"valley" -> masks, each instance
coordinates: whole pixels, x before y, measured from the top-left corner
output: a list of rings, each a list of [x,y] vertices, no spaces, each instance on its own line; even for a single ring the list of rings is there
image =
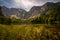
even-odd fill
[[[20,8],[9,8],[4,6],[0,6],[0,40],[60,40],[60,2],[54,3],[52,2],[48,2],[46,3],[41,6],[34,6],[28,11],[25,10]]]

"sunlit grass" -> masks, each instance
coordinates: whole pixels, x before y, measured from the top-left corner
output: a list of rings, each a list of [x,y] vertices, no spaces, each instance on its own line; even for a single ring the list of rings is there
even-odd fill
[[[52,30],[45,27],[49,25],[43,24],[27,24],[15,25],[1,25],[0,23],[0,40],[49,40],[49,39],[53,40],[57,39],[58,40],[60,36],[60,33],[59,35],[60,32],[56,32],[54,30],[50,31]],[[53,29],[54,29],[54,28],[53,27]],[[56,30],[56,29],[55,28],[55,30]]]

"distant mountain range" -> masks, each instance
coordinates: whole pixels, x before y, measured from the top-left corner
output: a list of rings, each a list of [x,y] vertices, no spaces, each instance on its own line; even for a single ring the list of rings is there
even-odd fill
[[[17,19],[28,19],[32,17],[40,14],[44,14],[49,10],[56,5],[60,5],[60,2],[55,3],[51,2],[48,2],[43,5],[41,6],[33,6],[30,10],[29,12],[28,10],[28,12],[23,9],[15,8],[8,8],[4,6],[0,6],[2,7],[2,12],[4,15],[5,16],[10,18],[15,17]]]

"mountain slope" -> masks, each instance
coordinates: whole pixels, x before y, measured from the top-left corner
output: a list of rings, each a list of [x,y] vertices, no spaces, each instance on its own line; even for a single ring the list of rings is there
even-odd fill
[[[45,14],[49,17],[48,20],[49,22],[54,23],[59,23],[60,25],[60,5],[57,5],[54,7]]]
[[[32,17],[40,14],[44,14],[49,10],[56,5],[60,5],[60,2],[55,3],[51,2],[48,2],[43,5],[41,6],[36,6],[32,7],[30,11],[29,10],[30,18],[32,15]]]
[[[31,17],[38,15],[40,12],[41,7],[39,6],[33,6],[29,12],[30,16],[33,16]]]
[[[60,5],[56,5],[53,7],[44,14],[46,15],[40,15],[36,17],[30,19],[30,22],[36,24],[44,23],[42,24],[46,23],[47,24],[58,24],[56,23],[60,24]]]
[[[4,15],[5,16],[6,16],[10,18],[14,16],[12,15],[16,16],[16,20],[18,18],[21,19],[19,18],[24,19],[25,17],[26,12],[27,13],[25,10],[17,8],[8,8],[4,6],[2,7],[2,11]]]

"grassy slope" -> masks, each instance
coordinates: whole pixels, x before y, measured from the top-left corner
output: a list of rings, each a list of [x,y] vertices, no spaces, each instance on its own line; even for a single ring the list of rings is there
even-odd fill
[[[1,25],[0,23],[0,40],[46,40],[44,39],[49,40],[47,39],[55,40],[55,39],[59,40],[60,35],[60,31],[56,28],[55,27],[53,28],[45,28],[50,26],[42,24],[35,24],[31,25],[33,24],[29,24],[25,25],[27,24],[21,25]]]

